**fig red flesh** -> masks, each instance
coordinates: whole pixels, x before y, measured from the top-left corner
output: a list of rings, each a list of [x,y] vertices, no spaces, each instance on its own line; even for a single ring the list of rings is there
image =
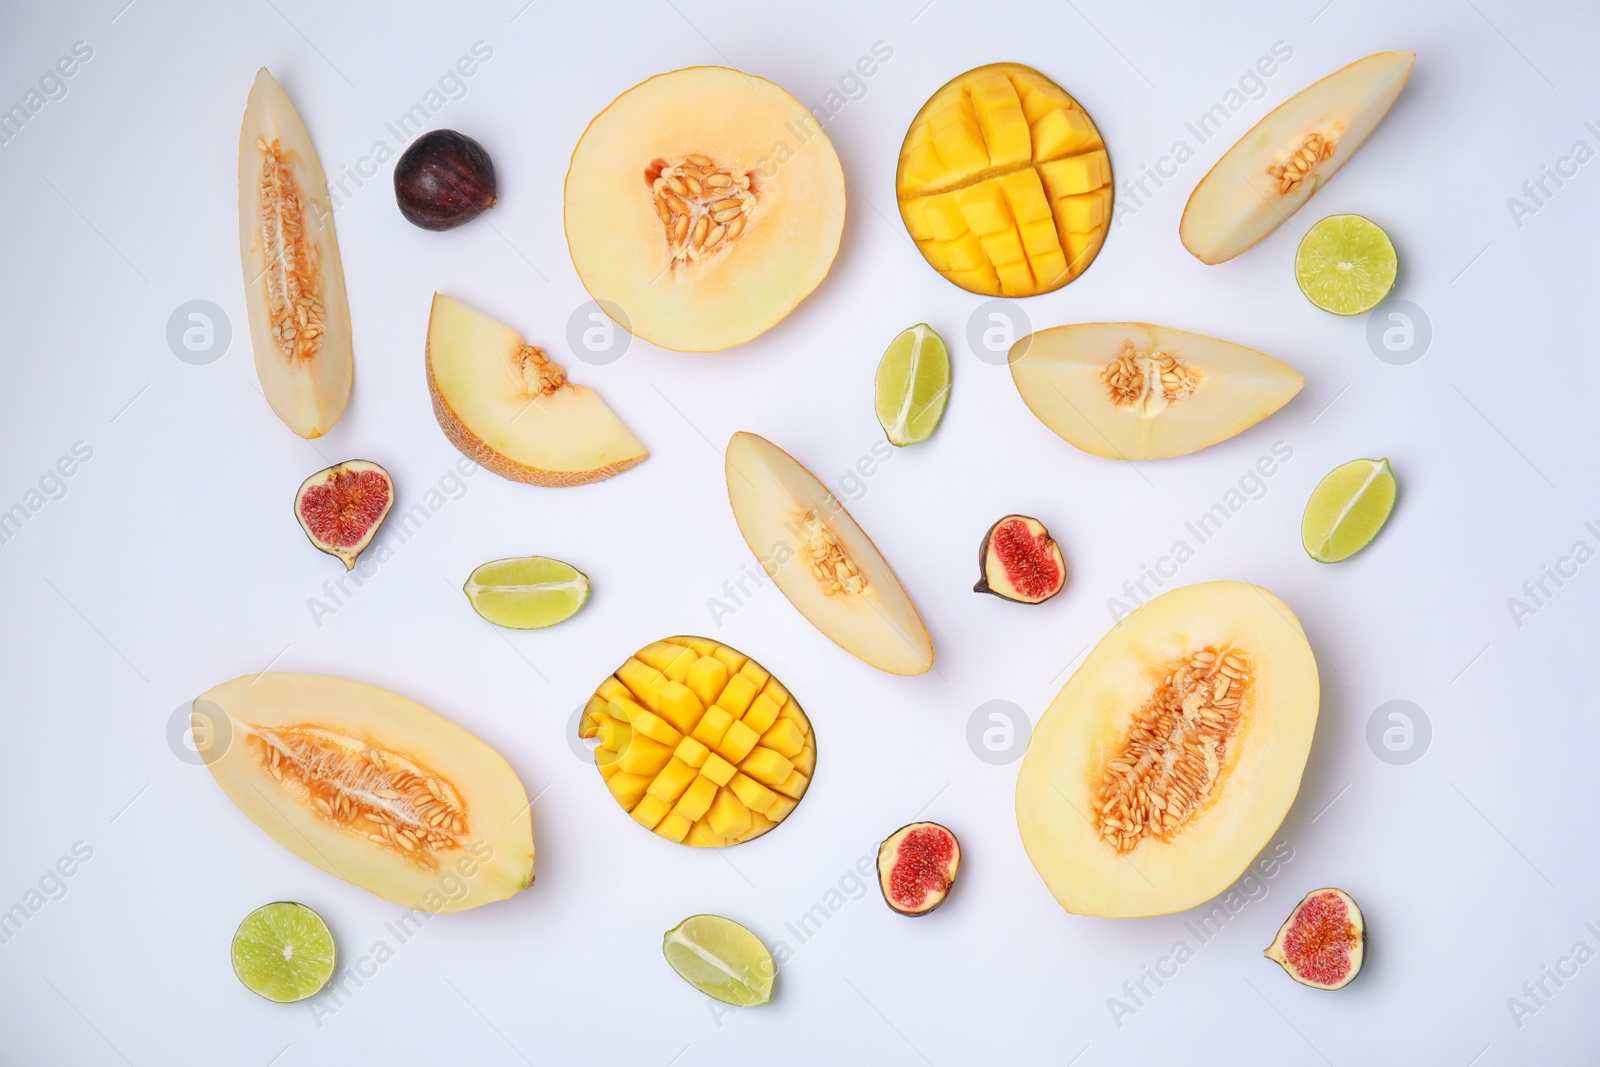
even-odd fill
[[[986,533],[980,548],[981,576],[973,591],[992,593],[1003,598],[1022,603],[1040,603],[1058,594],[1065,584],[1066,568],[1060,549],[1041,522],[1028,516],[1009,515],[996,522]]]
[[[942,903],[959,870],[960,852],[958,841],[950,830],[936,823],[915,823],[899,829],[881,844],[879,852],[880,887],[889,906],[900,914],[913,915],[925,914]]]
[[[1295,907],[1264,954],[1279,963],[1297,982],[1317,988],[1337,989],[1349,983],[1360,970],[1364,956],[1365,936],[1363,916],[1354,900],[1341,890],[1330,888],[1312,891]]]
[[[341,559],[349,569],[354,566],[355,559],[370,543],[393,503],[393,484],[387,472],[376,464],[361,460],[351,460],[317,472],[305,480],[296,495],[295,513],[303,529],[316,547]]]

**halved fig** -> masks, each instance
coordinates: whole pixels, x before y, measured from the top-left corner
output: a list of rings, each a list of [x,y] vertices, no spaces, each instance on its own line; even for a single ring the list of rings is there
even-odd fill
[[[1037,604],[1049,599],[1061,591],[1066,582],[1066,568],[1060,548],[1039,520],[1023,515],[1008,515],[992,525],[986,533],[980,546],[979,560],[981,576],[973,591],[990,593],[1005,599],[1028,604]]]
[[[315,439],[328,431],[342,414],[349,396],[353,369],[350,318],[331,205],[324,175],[308,134],[290,99],[266,68],[260,70],[250,93],[239,140],[239,202],[241,250],[246,300],[255,364],[262,391],[275,413],[299,436]]]
[[[1366,56],[1323,78],[1276,108],[1240,139],[1200,181],[1188,201],[1180,223],[1180,236],[1185,247],[1205,264],[1217,264],[1235,257],[1274,231],[1347,161],[1389,110],[1406,83],[1416,57],[1411,51],[1388,51]]]
[[[1108,458],[1139,460],[1181,456],[1229,439],[1276,411],[1300,391],[1305,379],[1286,364],[1256,350],[1199,334],[1138,322],[1069,324],[1040,331],[1017,340],[1011,351],[1011,372],[1018,391],[1032,412],[1062,439],[1087,452]]]
[[[917,916],[926,914],[942,903],[956,878],[960,862],[960,848],[956,836],[944,826],[931,822],[919,822],[905,826],[891,834],[880,846],[878,857],[880,888],[889,907],[902,915]]]
[[[392,479],[383,467],[366,460],[350,460],[319,471],[305,479],[297,491],[294,505],[296,518],[315,547],[342,560],[348,569],[354,568],[356,557],[369,545],[393,504],[394,494]]]
[[[606,479],[629,469],[648,457],[646,449],[596,392],[567,378],[564,368],[549,358],[541,348],[525,343],[515,330],[460,300],[435,293],[429,321],[426,354],[427,379],[434,413],[446,437],[467,457],[504,478],[544,486],[573,486]]]
[[[931,669],[934,653],[929,633],[910,598],[877,547],[840,502],[810,471],[777,445],[754,433],[738,432],[730,439],[725,458],[725,474],[732,511],[744,540],[775,584],[810,623],[845,650],[878,670],[901,675],[919,675]]]
[[[281,845],[325,871],[397,903],[435,913],[456,912],[509,897],[532,884],[534,851],[528,796],[514,771],[494,749],[461,727],[392,692],[334,677],[267,671],[243,676],[212,688],[194,700],[191,713],[194,745],[225,794],[247,817]]]
[[[1316,988],[1333,990],[1348,984],[1360,971],[1364,957],[1365,931],[1362,913],[1352,898],[1339,888],[1323,888],[1309,893],[1293,910],[1263,954],[1280,964],[1297,982]]]

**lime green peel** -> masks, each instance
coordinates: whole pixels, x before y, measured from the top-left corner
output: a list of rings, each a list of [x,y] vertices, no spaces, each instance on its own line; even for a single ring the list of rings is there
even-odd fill
[[[947,348],[939,334],[926,324],[919,324],[903,331],[894,338],[881,360],[875,377],[875,409],[878,419],[890,442],[897,446],[920,443],[932,435],[944,412],[950,387],[951,369]]]
[[[283,901],[268,904],[252,911],[238,927],[231,944],[231,958],[236,975],[248,989],[268,1000],[281,1003],[291,1003],[313,996],[327,984],[335,969],[336,949],[332,933],[324,920],[312,909],[299,903]]]
[[[582,607],[589,596],[590,586],[588,577],[569,564],[540,555],[496,560],[476,567],[462,589],[475,611],[494,625],[515,629],[535,629],[547,627],[568,619]]]
[[[1303,293],[1318,308],[1336,314],[1348,316],[1362,314],[1381,304],[1395,285],[1398,267],[1397,256],[1391,240],[1382,228],[1359,214],[1342,214],[1323,218],[1306,233],[1298,246],[1295,262],[1296,279]]]
[[[724,1003],[740,1007],[758,1006],[770,1002],[777,966],[764,944],[750,931],[736,922],[716,915],[702,914],[689,917],[663,936],[663,953],[675,972],[696,989]]]
[[[1358,459],[1337,467],[1320,482],[1311,495],[1302,518],[1302,539],[1304,548],[1314,560],[1324,563],[1340,562],[1357,553],[1373,540],[1389,518],[1397,495],[1397,483],[1388,459]]]

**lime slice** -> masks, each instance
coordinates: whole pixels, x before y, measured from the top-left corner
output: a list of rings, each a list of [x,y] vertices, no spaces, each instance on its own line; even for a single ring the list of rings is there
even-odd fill
[[[314,995],[326,985],[335,969],[336,949],[330,929],[318,913],[303,904],[285,901],[267,904],[249,913],[237,929],[231,945],[231,958],[236,975],[247,988],[266,999],[281,1003],[297,1002]]]
[[[463,589],[474,609],[481,617],[498,626],[516,629],[533,629],[547,627],[563,621],[575,614],[588,599],[590,588],[588,577],[565,562],[539,556],[504,558],[483,564],[473,571]]]
[[[1307,232],[1298,246],[1295,263],[1296,279],[1302,291],[1312,303],[1323,310],[1340,315],[1357,315],[1367,312],[1381,303],[1394,286],[1397,274],[1397,257],[1393,244],[1384,230],[1363,216],[1351,213],[1324,217]]]
[[[1302,539],[1306,552],[1317,562],[1334,563],[1347,559],[1365,547],[1377,534],[1390,516],[1397,494],[1397,482],[1387,459],[1358,459],[1337,467],[1320,482],[1310,497],[1302,519]]]
[[[923,442],[933,433],[944,412],[950,385],[950,363],[947,349],[941,337],[928,324],[919,324],[903,331],[894,338],[880,361],[875,380],[875,408],[878,419],[892,445],[901,446]]]
[[[716,915],[702,914],[690,917],[664,935],[663,950],[668,962],[678,974],[698,990],[722,1002],[741,1007],[761,1005],[770,1002],[777,967],[768,950],[756,936],[740,924]]]

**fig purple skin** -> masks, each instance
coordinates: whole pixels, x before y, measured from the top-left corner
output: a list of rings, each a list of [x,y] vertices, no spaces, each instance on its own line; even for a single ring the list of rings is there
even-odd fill
[[[495,204],[497,195],[495,168],[486,150],[475,140],[453,130],[441,129],[428,132],[415,140],[401,156],[394,170],[395,195],[401,212],[407,220],[422,228],[437,231],[453,228],[471,220]]]

